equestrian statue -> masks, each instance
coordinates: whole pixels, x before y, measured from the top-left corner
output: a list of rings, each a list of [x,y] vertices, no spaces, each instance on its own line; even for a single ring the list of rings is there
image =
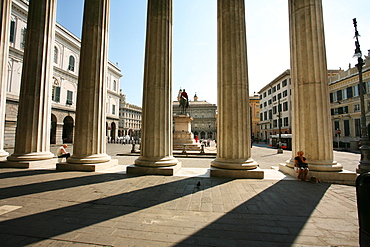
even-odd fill
[[[180,97],[179,104],[180,102],[179,107],[183,107],[181,109],[181,114],[186,114],[187,112],[187,108],[189,107],[188,96],[186,92],[185,93],[185,89],[183,89],[183,90],[179,96]]]

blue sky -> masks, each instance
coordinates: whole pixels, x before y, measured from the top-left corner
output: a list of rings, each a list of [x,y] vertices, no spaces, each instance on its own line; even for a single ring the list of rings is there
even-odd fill
[[[217,0],[173,0],[173,99],[175,99],[180,88],[185,88],[191,99],[196,92],[200,100],[206,100],[211,103],[217,103]],[[290,67],[288,9],[288,0],[245,0],[246,6],[246,14],[249,84],[249,93],[257,92],[284,71]],[[143,69],[145,42],[146,12],[147,0],[111,0],[109,47],[109,60],[118,64],[122,72],[121,89],[127,96],[127,102],[141,107],[142,101]],[[354,30],[352,19],[357,17],[362,53],[367,56],[367,51],[370,47],[370,17],[368,13],[370,6],[370,0],[323,0],[324,19],[328,69],[347,69],[350,62],[353,66],[357,63],[353,56],[355,47],[354,42]],[[58,0],[57,13],[57,21],[77,36],[81,38],[83,6],[83,0]]]

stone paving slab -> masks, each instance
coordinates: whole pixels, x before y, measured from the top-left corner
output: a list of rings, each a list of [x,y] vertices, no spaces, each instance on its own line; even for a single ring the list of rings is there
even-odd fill
[[[0,169],[0,208],[5,207],[8,211],[0,215],[0,237],[2,246],[268,246],[358,246],[358,226],[355,187],[343,185],[321,183],[315,184],[288,179],[232,179],[180,176],[135,176],[113,172],[106,173],[69,171],[8,169]]]

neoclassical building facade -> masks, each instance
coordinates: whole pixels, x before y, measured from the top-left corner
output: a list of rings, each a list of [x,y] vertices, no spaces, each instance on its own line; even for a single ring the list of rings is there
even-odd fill
[[[360,108],[359,75],[357,67],[351,67],[346,70],[329,78],[330,99],[331,107],[331,116],[333,128],[334,142],[335,147],[356,150],[358,149],[358,145],[361,138],[361,112]],[[364,94],[367,129],[370,129],[369,121],[370,115],[370,103],[369,99],[370,95],[370,50],[368,56],[366,56],[365,63],[362,74],[363,82],[366,86],[366,91]]]
[[[53,51],[53,73],[51,81],[51,125],[50,144],[72,143],[74,138],[74,128],[77,92],[80,52],[81,40],[74,35],[58,23],[55,23],[55,41]],[[14,147],[15,135],[17,121],[18,107],[25,42],[27,29],[28,1],[22,0],[13,0],[12,3],[9,36],[9,59],[7,65],[6,104],[4,144],[6,148]],[[120,78],[122,77],[120,69],[112,63],[108,61],[107,88],[106,114],[107,120],[107,131],[106,135],[114,138],[118,137],[119,103],[119,92]]]
[[[126,95],[122,93],[122,90],[120,93],[120,99],[119,118],[120,116],[119,125],[119,134],[118,132],[119,137],[128,137],[131,139],[139,140],[140,136],[142,116],[142,108],[140,107],[126,102]]]

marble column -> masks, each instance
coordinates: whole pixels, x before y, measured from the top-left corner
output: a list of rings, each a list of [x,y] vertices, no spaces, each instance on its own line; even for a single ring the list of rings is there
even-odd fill
[[[143,94],[141,153],[138,159],[135,160],[135,165],[127,168],[127,173],[156,174],[172,175],[179,169],[181,165],[172,155],[173,146],[172,133],[172,40],[172,0],[149,0],[148,2],[146,43]]]
[[[110,0],[90,0],[85,2],[84,8],[82,38],[81,43],[80,62],[76,108],[76,116],[73,155],[68,159],[66,163],[57,164],[57,169],[62,170],[72,170],[93,171],[102,170],[118,164],[117,160],[111,160],[111,157],[106,154],[106,139],[105,135],[106,125],[106,105],[108,50],[108,32],[109,22]]]
[[[51,100],[51,87],[53,67],[53,54],[55,30],[56,6],[56,0],[30,0],[28,13],[26,42],[24,52],[18,111],[14,153],[8,157],[8,165],[12,167],[32,167],[33,164],[50,163],[54,155],[50,151]]]
[[[310,171],[342,171],[342,166],[333,160],[333,137],[332,124],[330,116],[329,92],[324,31],[322,5],[322,0],[289,0],[290,39],[291,61],[291,73],[293,93],[292,112],[293,125],[292,126],[293,140],[292,159],[286,164],[292,168],[296,152],[301,150],[304,152],[308,162]]]
[[[6,99],[7,71],[8,62],[9,54],[9,36],[10,24],[11,6],[12,0],[2,0],[0,4],[1,4],[0,8],[1,13],[0,22],[0,28],[1,28],[0,32],[1,36],[0,37],[0,120],[1,118],[0,125],[0,161],[6,160],[6,158],[9,154],[4,150],[4,139],[5,121]]]
[[[246,37],[245,16],[245,11],[244,0],[218,0],[218,124],[217,155],[216,159],[211,162],[211,176],[219,176],[241,178],[263,178],[263,171],[258,168],[258,163],[251,158],[251,135],[249,98]]]

